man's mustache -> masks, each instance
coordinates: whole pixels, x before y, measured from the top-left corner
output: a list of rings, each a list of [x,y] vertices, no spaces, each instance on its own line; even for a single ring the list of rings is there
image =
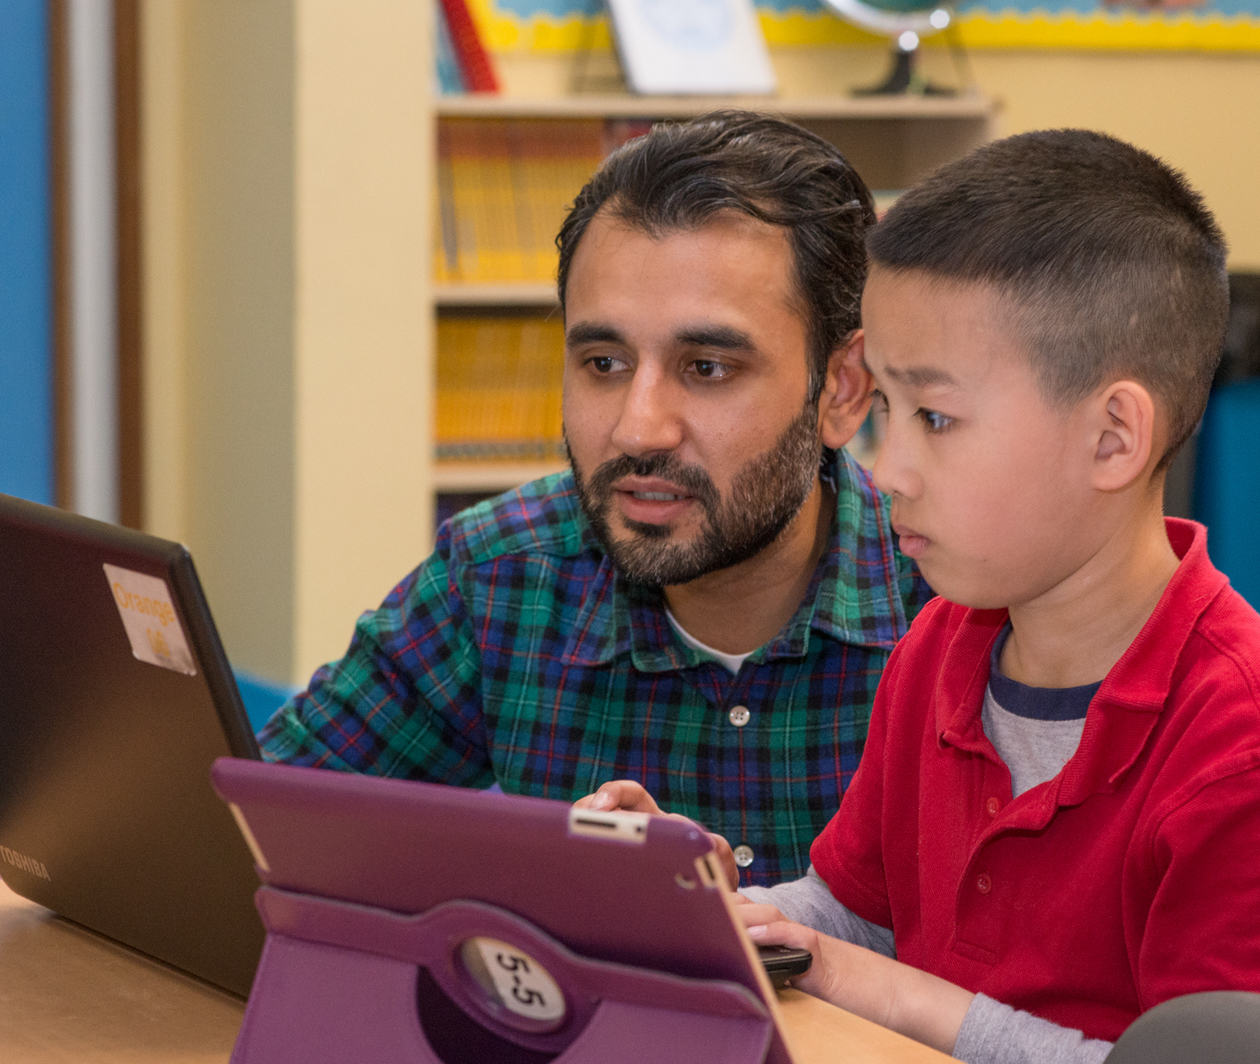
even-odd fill
[[[589,492],[600,497],[605,497],[611,492],[613,484],[624,477],[631,476],[646,478],[653,477],[667,480],[683,489],[697,500],[708,510],[718,502],[718,493],[712,481],[702,468],[682,464],[668,454],[661,453],[637,458],[623,455],[604,463],[597,468],[589,480]]]

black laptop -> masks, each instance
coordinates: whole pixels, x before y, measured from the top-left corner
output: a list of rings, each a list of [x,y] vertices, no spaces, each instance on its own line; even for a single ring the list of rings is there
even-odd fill
[[[253,898],[258,883],[251,856],[229,812],[211,788],[209,768],[217,756],[259,757],[252,731],[188,551],[177,543],[0,494],[0,877],[13,890],[61,916],[242,997],[248,995],[264,936]]]

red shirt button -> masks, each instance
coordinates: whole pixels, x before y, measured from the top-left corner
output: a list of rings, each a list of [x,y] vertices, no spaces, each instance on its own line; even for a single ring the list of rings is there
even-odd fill
[[[979,893],[987,895],[992,890],[992,880],[988,874],[983,873],[977,876],[975,883],[976,888]]]
[[[989,797],[985,804],[985,810],[990,817],[996,817],[1001,808],[1001,801],[996,797]]]

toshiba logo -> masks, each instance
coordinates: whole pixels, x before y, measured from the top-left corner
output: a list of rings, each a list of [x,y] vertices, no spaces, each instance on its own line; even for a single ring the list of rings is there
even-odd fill
[[[45,866],[40,861],[0,844],[0,860],[18,870],[50,882],[51,878]]]

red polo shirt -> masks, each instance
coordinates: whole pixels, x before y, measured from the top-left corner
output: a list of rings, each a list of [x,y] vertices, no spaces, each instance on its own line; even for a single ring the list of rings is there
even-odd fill
[[[1209,562],[1203,526],[1168,518],[1168,536],[1182,562],[1139,636],[1107,676],[1091,703],[1079,748],[1058,776],[1012,800],[1010,775],[981,729],[981,706],[988,678],[990,649],[1006,619],[1006,611],[976,611],[936,599],[921,613],[885,668],[861,765],[837,814],[814,843],[812,861],[838,900],[869,921],[893,929],[899,960],[1096,1038],[1114,1040],[1141,1011],[1178,994],[1225,987],[1260,991],[1260,619]]]

